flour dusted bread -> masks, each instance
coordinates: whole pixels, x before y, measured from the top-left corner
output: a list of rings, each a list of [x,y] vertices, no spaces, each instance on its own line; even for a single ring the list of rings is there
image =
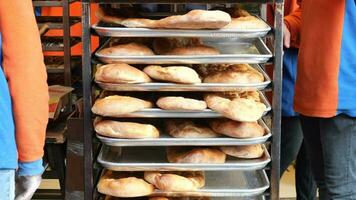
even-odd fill
[[[225,26],[231,22],[231,18],[229,14],[222,11],[214,10],[216,11],[210,10],[211,11],[201,10],[193,10],[184,15],[179,15],[167,17],[157,21],[158,22],[154,25],[158,28],[179,29],[219,29]]]
[[[186,147],[168,147],[167,150],[167,158],[170,163],[225,163],[226,155],[221,151],[217,149],[205,147],[198,147],[194,148]]]
[[[98,68],[95,74],[95,80],[97,81],[109,83],[142,83],[151,82],[151,80],[147,74],[136,68],[124,63],[117,63],[113,64],[109,64],[101,66]]]
[[[205,100],[209,108],[221,114],[227,118],[238,121],[245,122],[252,122],[256,121],[262,117],[265,110],[266,110],[266,106],[262,103],[249,98],[242,98],[238,97],[234,98],[228,98],[222,94],[216,93],[214,94],[209,94],[205,96]]]
[[[197,83],[201,83],[201,79],[200,79],[198,74],[192,69],[188,67],[182,66],[172,66],[164,67],[156,65],[151,65],[146,67],[145,67],[143,71],[149,76],[154,79],[162,81],[165,81],[179,83],[185,83],[190,84]]]
[[[92,112],[99,115],[104,116],[115,117],[126,114],[134,112],[142,109],[149,108],[153,107],[153,104],[151,102],[132,97],[126,96],[113,95],[113,96],[104,97],[104,98],[96,100],[95,104],[92,108]]]
[[[145,45],[133,42],[131,43],[125,44],[121,44],[106,48],[102,49],[103,50],[98,51],[98,54],[106,56],[150,56],[154,55],[153,51]]]
[[[204,174],[205,173],[197,171],[199,172],[146,172],[144,173],[144,177],[146,181],[152,184],[157,188],[163,191],[175,192],[179,192],[194,191],[205,186],[205,179]]]
[[[203,82],[208,83],[236,83],[243,84],[256,83],[260,83],[264,81],[264,75],[249,65],[247,64],[235,64],[237,65],[232,65],[225,69],[225,71],[221,71],[214,73],[211,74],[205,77]]]
[[[217,55],[221,53],[216,49],[213,47],[202,45],[199,46],[179,47],[173,49],[165,53],[167,55]]]
[[[118,172],[106,171],[100,179],[97,188],[100,193],[113,196],[116,197],[135,197],[146,196],[152,194],[154,190],[154,186],[151,184],[140,178],[136,178],[135,176],[129,176],[131,175],[127,172]]]
[[[233,18],[232,18],[231,22],[222,29],[229,29],[234,30],[232,29],[239,30],[246,30],[263,29],[268,28],[268,25],[260,19],[254,16],[243,16],[245,17]]]
[[[261,144],[254,144],[256,145],[252,145],[234,146],[230,146],[220,147],[221,150],[228,155],[239,158],[250,159],[259,158],[263,155],[264,151]]]
[[[172,97],[160,97],[156,103],[159,108],[166,110],[192,110],[190,111],[199,110],[203,110],[207,108],[207,105],[205,101],[181,97],[176,97],[172,96]]]
[[[261,137],[264,135],[265,131],[263,127],[256,122],[239,122],[231,120],[225,119],[218,119],[210,122],[210,125],[213,130],[218,133],[221,134],[236,138],[248,138]]]
[[[117,138],[128,138],[132,139],[147,138],[158,138],[159,136],[159,132],[156,127],[153,126],[149,124],[145,124],[129,122],[122,122],[111,120],[101,120],[94,124],[95,131],[99,134],[105,136]]]
[[[211,129],[208,127],[203,126],[193,122],[194,121],[188,120],[168,120],[166,123],[166,129],[169,135],[170,135],[176,138],[211,138],[218,137],[219,135]]]

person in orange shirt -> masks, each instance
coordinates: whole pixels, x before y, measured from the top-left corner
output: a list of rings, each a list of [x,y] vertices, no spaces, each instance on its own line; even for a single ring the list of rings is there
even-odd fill
[[[0,59],[1,57],[0,68],[0,200],[26,200],[31,198],[41,181],[41,175],[43,171],[42,160],[45,137],[46,127],[48,119],[48,91],[46,71],[43,61],[42,51],[39,33],[36,23],[31,0],[0,0],[0,28],[1,40]],[[16,195],[15,192],[15,181],[16,183]]]
[[[356,0],[305,0],[299,1],[300,7],[285,18],[284,45],[288,47],[299,44],[298,69],[295,90],[294,109],[301,114],[301,122],[305,140],[307,152],[310,156],[313,175],[319,188],[319,196],[321,200],[335,200],[356,199],[356,192],[355,188],[356,182],[356,106],[356,36]]]

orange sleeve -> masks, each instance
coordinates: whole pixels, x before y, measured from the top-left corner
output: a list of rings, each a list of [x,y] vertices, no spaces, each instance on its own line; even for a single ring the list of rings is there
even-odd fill
[[[36,23],[31,0],[0,0],[0,31],[2,35],[3,43],[3,67],[8,82],[12,100],[15,125],[16,139],[19,158],[20,162],[28,162],[37,160],[42,158],[45,138],[46,127],[48,119],[48,87],[46,81],[47,77],[45,68],[40,40],[40,37]]]
[[[286,16],[285,15],[284,21],[291,34],[291,46],[293,47],[297,47],[298,49],[300,42],[300,35],[301,17],[301,6],[298,7],[300,8],[298,8],[290,14]],[[301,2],[302,1],[298,1],[299,6]]]

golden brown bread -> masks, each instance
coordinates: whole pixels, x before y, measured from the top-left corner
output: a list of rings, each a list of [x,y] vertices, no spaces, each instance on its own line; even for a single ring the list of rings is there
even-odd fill
[[[121,96],[115,95],[106,97],[97,100],[92,108],[92,112],[99,115],[104,116],[117,117],[126,114],[134,112],[142,109],[149,108],[153,107],[153,104],[151,102],[132,97],[126,96]]]
[[[177,138],[212,138],[220,136],[212,130],[208,127],[207,127],[197,124],[190,120],[168,120],[166,123],[166,129],[169,135],[170,135]]]
[[[221,150],[228,155],[239,158],[249,159],[260,158],[264,153],[264,151],[261,144],[257,144],[253,145],[236,146],[232,146],[220,147]]]
[[[266,106],[262,103],[256,101],[252,99],[242,98],[236,98],[230,99],[220,94],[208,94],[204,98],[209,108],[221,114],[227,118],[238,121],[245,122],[251,122],[256,121],[262,117],[265,110],[266,110]]]
[[[167,158],[170,163],[225,163],[226,155],[226,154],[217,149],[212,148],[200,147],[195,148],[183,147],[168,147],[167,150]]]
[[[217,55],[221,53],[216,49],[213,47],[202,45],[199,46],[179,47],[173,49],[165,53],[165,55]]]
[[[151,80],[147,74],[136,68],[124,63],[117,63],[113,64],[109,64],[101,66],[98,68],[95,74],[95,80],[97,81],[109,83],[142,83],[151,82]]]
[[[207,108],[207,105],[205,101],[187,98],[181,97],[160,97],[156,103],[159,108],[166,110],[203,110]]]
[[[151,184],[142,179],[131,176],[126,172],[125,173],[119,172],[106,171],[100,179],[97,188],[100,193],[117,197],[135,197],[146,196],[152,194],[154,190],[154,186]]]
[[[205,186],[205,179],[204,174],[205,173],[197,171],[199,172],[146,172],[144,173],[144,177],[146,181],[152,184],[157,188],[163,191],[175,192],[179,192],[194,191]]]
[[[192,69],[188,67],[180,66],[175,66],[163,67],[156,65],[152,65],[145,67],[143,71],[149,76],[154,79],[164,81],[179,83],[186,83],[190,84],[195,83],[201,83],[201,79],[200,79],[198,74]]]
[[[239,122],[231,120],[225,119],[219,119],[211,121],[210,125],[213,130],[218,133],[221,134],[236,138],[250,138],[259,137],[263,136],[265,132],[264,128],[260,126],[257,122]]]
[[[110,120],[101,120],[103,121],[96,122],[94,126],[95,127],[95,131],[99,134],[105,136],[117,138],[136,138],[134,139],[141,138],[158,138],[159,136],[159,131],[153,126],[149,124],[145,124],[129,122],[122,122]]]
[[[232,65],[230,66],[224,71],[213,73],[205,77],[203,81],[205,83],[238,83],[242,84],[255,83],[260,83],[264,81],[264,75],[249,65],[247,64],[235,64],[237,65]]]
[[[125,44],[121,44],[114,46],[102,49],[103,50],[98,51],[98,54],[108,56],[150,56],[154,55],[153,51],[149,48],[146,46],[142,44],[132,42],[132,43]]]
[[[153,49],[156,54],[163,55],[167,53],[169,51],[178,47],[184,47],[199,46],[203,45],[203,44],[200,38],[155,38],[152,43]]]

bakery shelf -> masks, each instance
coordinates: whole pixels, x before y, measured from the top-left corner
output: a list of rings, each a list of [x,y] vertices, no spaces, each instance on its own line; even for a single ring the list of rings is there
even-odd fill
[[[44,36],[42,37],[41,38],[43,51],[62,51],[64,50],[63,37],[61,36]],[[70,45],[71,47],[81,42],[81,38],[79,37],[71,37],[70,40]]]
[[[63,17],[61,16],[37,16],[36,19],[38,25],[42,25],[47,24],[50,30],[51,29],[63,29]],[[80,22],[80,17],[70,17],[69,20],[69,26],[71,26]]]
[[[253,64],[264,63],[268,61],[272,57],[272,53],[264,43],[261,38],[248,39],[230,38],[224,39],[204,38],[202,42],[206,45],[214,47],[219,50],[221,54],[217,55],[198,55],[194,56],[176,55],[164,55],[142,56],[118,56],[106,55],[100,54],[100,50],[107,47],[111,40],[108,40],[95,54],[101,61],[105,63],[109,63],[122,62],[130,64],[216,64],[227,63],[231,64],[248,63]]]
[[[217,37],[230,38],[234,37],[243,38],[252,38],[265,37],[271,29],[266,22],[266,28],[251,30],[226,30],[222,29],[218,30],[194,30],[172,29],[159,29],[137,28],[133,28],[119,27],[119,25],[103,23],[104,22],[99,22],[91,27],[96,31],[98,35],[102,36],[111,37],[212,37],[219,38]]]
[[[264,168],[271,160],[270,156],[266,148],[264,146],[264,154],[261,158],[255,159],[240,159],[229,156],[228,155],[224,164],[210,164],[202,163],[198,164],[194,163],[168,163],[166,156],[166,147],[116,147],[104,145],[102,148],[97,160],[103,167],[115,171],[197,171],[201,170],[205,171],[228,170],[258,170]]]
[[[209,83],[187,84],[165,83],[161,82],[149,83],[129,83],[125,84],[113,83],[107,83],[96,81],[97,84],[103,89],[109,91],[199,91],[203,92],[208,91],[235,91],[240,89],[243,90],[263,90],[271,83],[271,79],[269,77],[260,66],[256,64],[257,65],[252,65],[256,69],[264,75],[265,81],[261,83],[246,84],[216,83]]]
[[[159,138],[154,138],[132,139],[127,139],[115,138],[104,136],[97,134],[97,138],[103,143],[109,146],[123,146],[121,147],[128,146],[224,146],[243,145],[260,144],[264,143],[271,137],[271,133],[265,122],[261,119],[259,123],[265,130],[265,135],[260,137],[252,138],[247,138],[241,139],[224,136],[215,138],[175,138],[165,133],[161,133]]]
[[[33,0],[32,3],[33,1],[33,6],[38,7],[59,7],[63,6],[63,1],[65,0]],[[78,0],[66,0],[70,3],[77,1]]]

